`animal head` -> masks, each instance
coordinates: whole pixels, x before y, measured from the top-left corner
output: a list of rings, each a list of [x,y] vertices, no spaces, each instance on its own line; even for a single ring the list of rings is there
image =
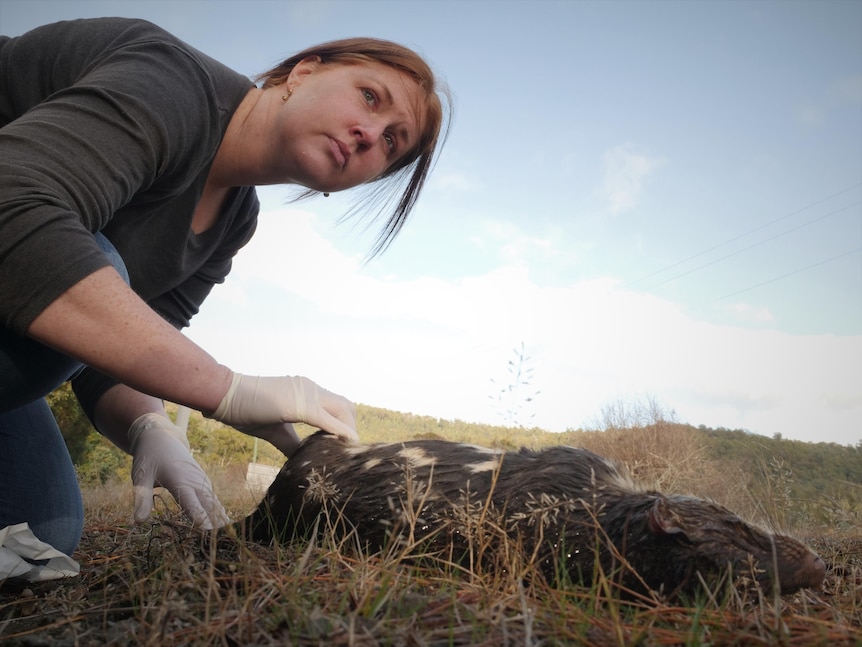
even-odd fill
[[[708,582],[726,574],[754,580],[762,591],[768,593],[777,590],[784,595],[802,589],[820,587],[825,575],[826,567],[822,559],[800,542],[788,536],[770,533],[745,521],[726,508],[716,503],[694,497],[679,495],[666,496],[655,494],[646,508],[644,530],[639,531],[640,542],[630,532],[625,535],[632,539],[631,545],[625,547],[627,556],[634,556],[640,571],[646,577],[653,577],[681,589],[692,589],[699,575]]]

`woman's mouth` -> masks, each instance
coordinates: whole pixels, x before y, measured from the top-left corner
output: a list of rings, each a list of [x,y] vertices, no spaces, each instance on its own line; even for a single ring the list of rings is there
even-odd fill
[[[330,149],[339,168],[343,170],[349,160],[350,152],[345,144],[336,139],[330,137]]]

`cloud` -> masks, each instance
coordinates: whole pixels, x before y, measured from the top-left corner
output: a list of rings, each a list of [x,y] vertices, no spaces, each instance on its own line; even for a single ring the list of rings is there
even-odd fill
[[[777,395],[765,396],[752,396],[751,394],[729,389],[725,391],[705,392],[691,391],[689,396],[692,401],[701,403],[713,409],[725,409],[743,414],[768,411],[778,408],[783,402],[783,398]]]
[[[824,395],[824,401],[827,406],[831,408],[842,410],[862,409],[862,393],[857,393],[855,394],[831,395]]]
[[[557,242],[560,238],[556,231],[549,235],[539,236],[527,234],[523,229],[514,223],[495,220],[485,222],[483,227],[481,236],[475,236],[470,239],[481,248],[493,247],[497,250],[499,258],[506,263],[516,263],[531,259],[544,259],[557,256],[559,251]]]
[[[862,400],[859,396],[862,337],[804,336],[710,324],[690,318],[678,304],[647,294],[624,289],[613,279],[583,280],[552,288],[538,284],[525,263],[502,263],[492,271],[451,280],[427,277],[408,280],[377,279],[355,259],[342,254],[316,231],[320,225],[312,212],[286,209],[262,215],[260,232],[238,258],[228,283],[243,291],[243,307],[219,286],[188,334],[223,363],[243,372],[305,374],[331,389],[366,404],[438,417],[491,423],[500,421],[489,396],[497,389],[513,350],[523,342],[534,367],[532,388],[542,392],[530,405],[536,424],[553,431],[582,426],[598,414],[603,404],[634,393],[652,393],[685,422],[750,430],[792,438],[853,444],[862,439]]]
[[[651,174],[666,163],[664,158],[652,157],[636,152],[632,144],[627,143],[619,145],[605,152],[603,159],[604,178],[601,193],[609,204],[608,208],[611,213],[618,213],[634,208],[641,196],[645,183]]]
[[[775,317],[771,311],[765,307],[756,307],[746,303],[741,302],[726,306],[726,309],[733,313],[737,317],[739,321],[751,321],[759,323],[774,323]]]

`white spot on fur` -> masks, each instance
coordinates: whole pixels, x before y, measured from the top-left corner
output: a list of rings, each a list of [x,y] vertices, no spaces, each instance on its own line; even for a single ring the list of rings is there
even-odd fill
[[[488,471],[494,471],[498,469],[500,465],[500,458],[493,458],[486,461],[476,463],[468,464],[464,466],[471,474],[475,474]]]
[[[359,445],[353,445],[345,447],[343,451],[349,455],[354,456],[363,454],[373,447],[370,445]]]
[[[498,455],[502,453],[500,450],[496,450],[489,448],[467,443],[459,443],[459,447],[463,448],[468,449],[477,453],[485,454]]]
[[[371,458],[363,464],[362,468],[367,471],[373,469],[382,463],[381,459],[377,458]]]
[[[435,465],[436,461],[435,457],[427,455],[421,448],[415,447],[403,447],[398,453],[399,456],[407,461],[413,468],[431,466]]]

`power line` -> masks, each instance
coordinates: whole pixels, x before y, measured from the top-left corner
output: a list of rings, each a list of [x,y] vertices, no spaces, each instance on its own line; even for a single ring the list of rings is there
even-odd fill
[[[621,286],[623,289],[639,283],[680,265],[720,248],[756,232],[766,228],[834,198],[862,186],[862,183],[857,183],[845,189],[811,203],[801,208],[787,214],[774,219],[754,228],[732,237],[722,242],[683,259],[666,266],[647,275],[629,282]],[[705,267],[714,263],[710,263],[700,267]],[[722,258],[726,258],[735,254],[732,254]],[[678,276],[684,276],[684,274]]]
[[[731,257],[735,256],[771,241],[815,223],[829,217],[853,207],[862,204],[862,200],[856,202],[813,219],[794,227],[740,249],[714,260],[691,269],[657,283],[652,286],[657,287],[707,267],[718,263]]]
[[[785,273],[781,275],[731,293],[719,297],[712,302],[714,302],[735,296],[777,281],[790,276],[801,273],[808,270],[860,252],[862,247],[859,247],[853,250],[837,255],[807,266]]]

